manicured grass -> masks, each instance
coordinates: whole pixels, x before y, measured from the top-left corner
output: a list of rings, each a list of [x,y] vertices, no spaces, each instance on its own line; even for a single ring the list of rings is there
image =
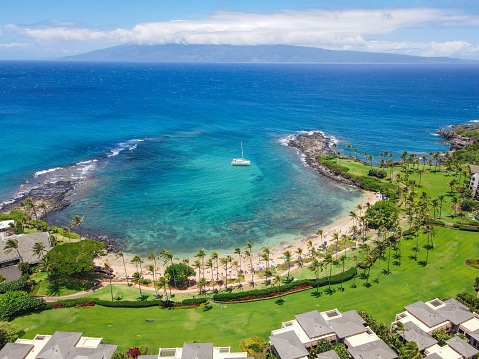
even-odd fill
[[[79,283],[71,281],[63,280],[65,281],[56,281],[51,284],[41,284],[37,295],[52,296],[63,296],[72,294],[86,290],[92,287],[91,283]]]
[[[111,308],[96,306],[90,309],[78,309],[72,308],[51,310],[18,318],[14,320],[21,328],[29,328],[25,338],[33,338],[37,333],[51,334],[57,330],[76,331],[84,332],[84,336],[103,337],[105,343],[120,344],[120,350],[146,343],[153,349],[153,354],[159,353],[157,348],[182,346],[183,342],[197,341],[201,342],[212,341],[219,346],[232,346],[233,350],[238,350],[241,339],[257,335],[267,341],[272,329],[280,328],[282,321],[290,320],[296,314],[316,309],[320,311],[337,308],[343,311],[352,309],[368,311],[378,320],[388,324],[394,320],[394,315],[402,311],[404,306],[418,300],[426,301],[436,297],[442,298],[451,297],[460,292],[473,290],[474,278],[479,275],[479,271],[464,264],[464,260],[479,252],[479,239],[476,233],[465,232],[437,227],[437,235],[434,239],[435,249],[429,252],[429,264],[425,267],[422,262],[426,257],[426,251],[423,247],[427,241],[425,236],[420,236],[420,249],[418,262],[408,257],[414,254],[415,240],[405,240],[402,244],[402,266],[394,265],[391,259],[391,275],[381,274],[379,285],[374,282],[378,274],[378,262],[371,268],[370,287],[363,286],[365,279],[356,278],[357,288],[351,288],[351,282],[346,283],[344,292],[339,292],[339,285],[332,286],[334,294],[327,294],[324,287],[319,298],[315,294],[315,289],[305,291],[284,297],[285,301],[280,306],[274,299],[248,303],[219,305],[206,312],[202,308],[173,310],[154,308]],[[387,269],[387,253],[386,260],[381,262],[381,269]],[[145,322],[149,318],[156,319],[153,323]]]
[[[118,301],[117,298],[121,298],[122,301],[139,301],[140,293],[137,285],[129,287],[127,285],[119,284],[113,284],[112,287],[114,301]],[[111,301],[111,294],[110,287],[109,285],[93,293],[89,294],[84,297],[96,298]],[[173,299],[176,301],[180,301],[186,299],[192,298],[193,295],[197,296],[197,293],[191,294],[180,294],[175,295]],[[142,290],[143,296],[148,296],[147,300],[153,300],[156,299],[152,296],[156,294],[154,291],[146,290]],[[158,292],[158,294],[162,295],[164,294],[163,289]]]

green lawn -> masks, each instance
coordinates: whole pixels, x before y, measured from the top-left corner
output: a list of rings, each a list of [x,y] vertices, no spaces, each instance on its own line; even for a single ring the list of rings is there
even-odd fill
[[[425,267],[420,262],[425,260],[426,251],[423,247],[426,240],[425,236],[420,237],[421,242],[418,263],[408,257],[414,254],[415,240],[404,241],[402,245],[403,258],[401,267],[391,263],[391,275],[381,274],[379,284],[374,282],[378,274],[378,262],[371,268],[370,287],[363,286],[365,279],[357,279],[358,288],[351,288],[351,282],[346,283],[344,292],[339,292],[339,285],[333,286],[334,293],[330,295],[323,291],[320,297],[315,297],[315,290],[309,290],[284,297],[285,301],[281,306],[274,300],[216,306],[211,311],[205,311],[201,308],[168,310],[155,307],[136,309],[96,307],[89,309],[77,309],[73,308],[51,310],[18,318],[14,320],[21,328],[29,328],[25,338],[33,338],[37,333],[51,334],[57,330],[76,331],[83,332],[85,336],[103,337],[106,343],[120,344],[121,350],[141,344],[149,344],[155,355],[159,347],[182,346],[184,341],[212,341],[219,346],[231,346],[235,350],[239,350],[239,344],[242,339],[257,335],[267,340],[272,329],[280,328],[282,321],[290,320],[296,314],[316,309],[321,311],[336,308],[343,310],[355,309],[369,311],[377,320],[389,323],[394,320],[394,315],[402,311],[403,306],[418,300],[426,301],[436,297],[442,298],[449,297],[466,290],[472,291],[474,278],[479,275],[479,271],[464,264],[465,259],[479,256],[479,237],[477,233],[465,232],[450,229],[438,228],[435,240],[435,249],[429,252],[429,264]],[[387,268],[387,261],[382,261],[381,268]],[[145,322],[149,318],[156,319],[153,323]]]
[[[140,294],[139,290],[137,285],[129,287],[127,285],[119,284],[118,285],[112,284],[113,297],[116,302],[120,298],[124,301],[134,301],[139,300]],[[110,287],[108,284],[107,286],[93,293],[89,294],[84,297],[96,298],[104,300],[111,300],[111,292]],[[192,298],[192,294],[175,294],[174,301],[180,301],[185,299]],[[143,296],[148,296],[147,300],[153,300],[156,299],[152,296],[156,294],[154,291],[146,290],[142,290]],[[157,293],[163,295],[163,289]]]

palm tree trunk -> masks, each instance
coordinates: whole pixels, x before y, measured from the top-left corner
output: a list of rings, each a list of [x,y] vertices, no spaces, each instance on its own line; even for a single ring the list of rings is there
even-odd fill
[[[331,278],[333,264],[331,262],[330,270],[330,274],[328,280],[328,290],[331,291],[330,287],[331,285],[331,280],[330,282]]]
[[[215,288],[214,285],[215,287],[214,279],[213,268],[212,271],[212,278],[213,290],[213,292]]]
[[[250,260],[251,269],[252,281],[252,285],[254,288],[254,278],[253,274],[254,275],[252,263],[252,255],[251,253]]]
[[[126,279],[127,279],[127,285],[129,288],[129,284],[128,275],[127,273],[125,261],[123,255],[122,257],[124,266]]]
[[[109,276],[110,278],[109,277],[110,283],[110,285],[111,297],[113,303],[113,297],[112,286],[111,279],[111,275]]]
[[[173,263],[173,259],[171,259],[171,263],[173,272],[173,280],[175,288],[177,288],[176,280],[175,275],[175,271]]]
[[[381,270],[380,263],[381,265],[381,252],[378,258],[379,260],[378,264],[379,264],[378,276],[377,281],[378,285],[379,283],[379,278]]]

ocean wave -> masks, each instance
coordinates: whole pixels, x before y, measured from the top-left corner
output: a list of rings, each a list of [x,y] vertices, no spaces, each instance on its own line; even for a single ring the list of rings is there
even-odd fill
[[[479,123],[479,119],[475,119],[477,120],[471,120],[468,122],[473,123]]]
[[[441,136],[439,134],[435,133],[430,133],[431,136]]]
[[[82,161],[70,166],[60,167],[56,167],[38,171],[33,174],[32,178],[20,186],[12,197],[0,203],[0,209],[30,195],[32,192],[59,182],[64,181],[75,183],[79,183],[87,178],[91,172],[95,170],[99,164],[104,160],[117,155],[126,150],[128,151],[132,151],[137,148],[139,142],[143,142],[143,139],[134,139],[119,143],[110,150],[110,154],[105,154],[104,157]]]

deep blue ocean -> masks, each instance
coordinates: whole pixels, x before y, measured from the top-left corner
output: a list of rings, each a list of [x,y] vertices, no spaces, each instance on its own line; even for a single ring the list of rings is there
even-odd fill
[[[340,149],[351,143],[361,153],[367,152],[375,156],[384,151],[395,152],[395,159],[404,150],[420,154],[448,148],[437,143],[441,139],[433,134],[442,126],[475,121],[479,118],[479,65],[331,65],[309,64],[132,64],[44,62],[0,62],[0,126],[1,130],[0,201],[8,201],[22,185],[34,185],[44,181],[56,181],[67,175],[84,177],[84,184],[75,194],[70,207],[49,216],[49,222],[64,227],[76,213],[85,217],[84,231],[108,235],[119,240],[127,252],[142,254],[167,248],[178,254],[195,252],[198,248],[228,250],[251,241],[258,248],[312,233],[351,209],[361,198],[359,191],[326,181],[304,166],[296,151],[281,144],[281,139],[298,131],[321,130],[337,139]],[[240,141],[253,165],[249,167],[231,167],[230,160],[241,155]]]

